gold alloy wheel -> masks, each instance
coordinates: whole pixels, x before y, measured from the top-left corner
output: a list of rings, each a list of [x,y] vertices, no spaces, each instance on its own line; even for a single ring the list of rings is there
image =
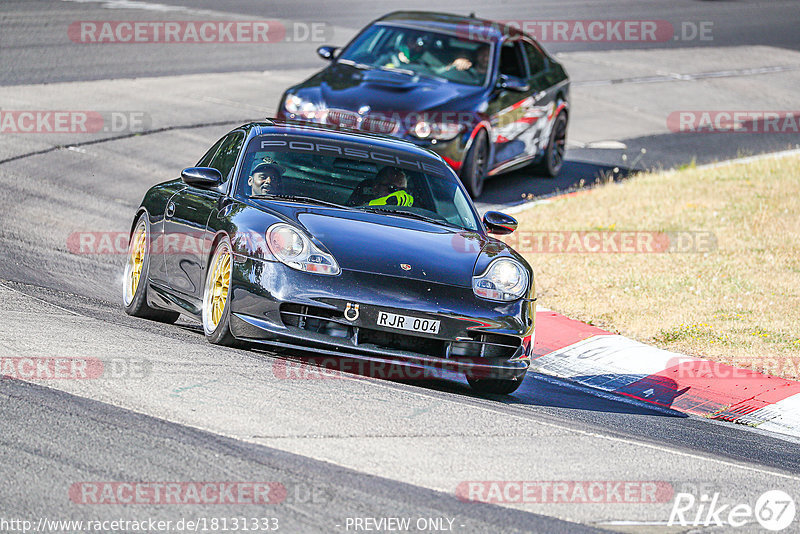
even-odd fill
[[[126,265],[125,288],[125,304],[128,305],[133,301],[140,281],[145,259],[147,246],[147,239],[146,224],[143,220],[137,227],[133,235],[129,249],[129,257]]]
[[[222,242],[219,247],[213,261],[210,272],[211,273],[207,283],[205,303],[206,311],[206,330],[212,332],[216,329],[222,319],[223,314],[227,301],[230,284],[231,268],[232,256],[227,242]]]

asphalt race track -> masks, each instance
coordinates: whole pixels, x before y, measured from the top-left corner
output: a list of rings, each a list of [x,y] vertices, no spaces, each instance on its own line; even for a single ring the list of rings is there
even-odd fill
[[[273,114],[282,90],[322,66],[313,51],[320,42],[286,42],[264,45],[86,45],[69,41],[68,24],[83,20],[279,20],[287,24],[323,21],[326,42],[342,44],[371,19],[396,8],[431,8],[424,3],[203,1],[7,1],[0,3],[0,110],[92,110],[141,114],[147,127],[137,134],[123,128],[86,134],[0,134],[0,357],[94,357],[114,366],[116,375],[94,380],[0,380],[0,532],[22,532],[6,520],[25,520],[46,531],[40,520],[207,520],[226,518],[278,518],[280,532],[334,532],[391,530],[381,518],[410,518],[413,531],[494,532],[576,532],[602,530],[633,532],[726,531],[722,529],[667,526],[677,492],[753,507],[764,492],[775,488],[800,497],[800,449],[796,440],[603,396],[532,372],[513,396],[477,396],[460,377],[412,382],[325,373],[301,366],[304,356],[211,347],[194,321],[167,326],[128,317],[121,309],[120,288],[124,251],[75,248],[82,232],[126,232],[144,191],[194,163],[211,143],[237,123]],[[499,19],[641,19],[713,24],[712,40],[651,43],[544,43],[564,61],[574,81],[568,162],[558,180],[547,180],[524,170],[490,180],[479,206],[510,205],[611,175],[623,177],[631,170],[706,162],[797,146],[798,134],[690,134],[670,132],[666,117],[676,110],[720,109],[767,110],[797,109],[796,89],[800,83],[800,9],[795,1],[551,2],[442,2],[436,9]],[[93,504],[75,497],[75,488],[110,481],[137,483],[196,482],[276,482],[286,490],[278,504]],[[458,499],[456,494],[470,481],[650,483],[669,490],[653,502],[640,502],[633,496],[607,502],[522,502],[506,496],[485,504]],[[751,516],[735,532],[760,532],[764,528]],[[84,532],[78,526],[52,532]]]

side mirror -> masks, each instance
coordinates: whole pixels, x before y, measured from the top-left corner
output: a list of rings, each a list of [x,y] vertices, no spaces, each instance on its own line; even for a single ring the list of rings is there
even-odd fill
[[[517,220],[510,216],[500,212],[490,211],[484,215],[483,222],[488,232],[492,234],[505,235],[512,233],[517,229],[518,224]]]
[[[335,58],[336,51],[340,48],[332,46],[324,45],[317,48],[317,54],[323,59],[331,61]]]
[[[530,85],[521,78],[503,74],[498,75],[497,87],[499,88],[511,91],[520,92],[525,92],[530,90]]]
[[[181,180],[188,185],[206,189],[212,189],[222,184],[223,180],[220,172],[216,168],[202,167],[193,167],[184,169],[181,173]]]

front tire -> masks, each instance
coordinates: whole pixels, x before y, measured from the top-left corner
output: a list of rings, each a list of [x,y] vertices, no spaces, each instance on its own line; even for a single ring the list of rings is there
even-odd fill
[[[510,394],[516,391],[522,383],[524,376],[522,377],[518,377],[517,380],[505,379],[478,379],[467,376],[467,379],[470,385],[476,392],[494,394]]]
[[[485,130],[481,129],[476,135],[465,160],[462,177],[463,182],[473,199],[477,199],[482,193],[488,166],[489,151],[487,134]]]
[[[203,296],[202,323],[207,340],[213,344],[227,346],[239,346],[240,344],[232,334],[230,330],[230,300],[231,277],[233,265],[233,257],[230,239],[226,235],[217,243],[208,266]]]
[[[130,241],[127,259],[123,276],[123,304],[125,312],[132,316],[172,324],[179,318],[180,314],[176,312],[151,308],[147,303],[147,290],[150,259],[150,238],[149,227],[146,214],[142,214],[137,220]]]

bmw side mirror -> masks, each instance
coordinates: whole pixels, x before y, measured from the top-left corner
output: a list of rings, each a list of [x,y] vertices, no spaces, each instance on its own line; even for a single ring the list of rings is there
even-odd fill
[[[340,48],[332,46],[325,45],[317,48],[317,54],[323,59],[331,61],[335,58],[336,51]]]
[[[489,233],[500,235],[506,235],[514,232],[517,228],[518,224],[517,220],[510,216],[500,212],[492,211],[488,211],[484,216],[483,221],[484,225]]]
[[[522,79],[518,77],[502,74],[498,76],[497,88],[518,92],[525,92],[530,90],[530,85]]]
[[[216,168],[202,167],[193,167],[184,169],[181,173],[181,180],[188,185],[206,189],[211,189],[217,187],[222,184],[223,180],[220,172]]]

